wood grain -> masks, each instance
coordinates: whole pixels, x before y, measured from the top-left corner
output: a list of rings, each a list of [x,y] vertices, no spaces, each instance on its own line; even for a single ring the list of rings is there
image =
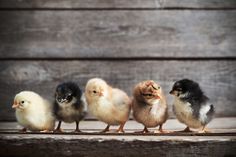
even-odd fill
[[[131,157],[144,156],[154,157],[159,156],[172,156],[181,157],[201,156],[205,157],[214,156],[236,156],[236,140],[235,136],[228,136],[222,137],[218,136],[208,137],[181,136],[177,137],[169,136],[112,136],[90,135],[40,135],[16,134],[10,135],[0,134],[0,155],[8,157],[13,156],[34,156],[39,157],[44,156],[48,157],[49,156],[84,156],[88,157],[93,156],[101,156],[105,157],[114,156],[120,157],[121,156],[127,156]]]
[[[44,133],[34,132],[20,133],[18,132],[21,127],[16,122],[0,122],[0,156],[35,156],[35,151],[40,150],[36,156],[148,156],[156,156],[157,154],[163,156],[180,156],[235,156],[236,154],[236,122],[235,124],[236,117],[230,118],[216,118],[210,123],[209,128],[214,132],[201,134],[197,133],[185,133],[177,132],[162,134],[156,134],[152,133],[146,134],[138,134],[133,132],[141,130],[143,126],[134,121],[128,121],[125,127],[125,133],[113,133],[115,127],[113,127],[110,133],[99,133],[105,127],[104,123],[96,121],[83,121],[79,124],[83,132],[79,133],[73,133],[72,130],[76,127],[72,124],[65,124],[64,122],[62,127],[66,132],[58,134],[52,133]],[[170,119],[164,125],[164,129],[173,130],[179,130],[184,128],[184,125],[180,124],[176,119]]]
[[[212,8],[219,8],[223,9],[228,8],[236,8],[236,4],[235,0],[190,0],[192,1],[186,0],[174,0],[176,1],[170,0],[62,0],[58,1],[54,0],[35,0],[31,1],[27,0],[0,0],[0,8],[35,8],[33,9],[40,8],[47,8],[51,9],[58,8],[74,8],[81,9],[98,8],[96,9],[103,8],[113,8],[111,9],[119,8],[123,9],[128,8],[136,8],[158,9],[179,8],[203,8],[207,9]]]
[[[81,9],[86,8],[84,9],[93,8],[142,8],[158,8],[160,7],[160,3],[158,1],[154,0],[105,0],[62,0],[58,1],[54,0],[36,0],[32,1],[24,0],[19,1],[17,0],[1,0],[0,3],[0,8],[49,8],[76,8]]]
[[[199,82],[205,92],[211,99],[216,108],[216,117],[231,116],[236,116],[236,108],[234,107],[236,100],[235,94],[236,92],[236,61],[222,61],[211,60],[201,61],[197,60],[183,61],[178,61],[154,60],[150,61],[118,60],[105,60],[101,61],[97,60],[76,60],[72,61],[68,60],[62,61],[34,61],[23,60],[19,61],[0,61],[0,96],[1,100],[0,111],[0,120],[13,120],[15,119],[13,110],[11,109],[12,99],[17,92],[24,90],[32,90],[51,100],[53,96],[55,88],[59,82],[71,80],[77,82],[83,90],[88,79],[95,77],[100,77],[108,81],[109,84],[122,89],[130,95],[135,84],[143,80],[152,79],[161,84],[167,96],[168,102],[171,105],[173,101],[173,97],[168,94],[172,86],[175,81],[184,78],[189,78]],[[171,117],[173,117],[171,106],[169,107]]]
[[[163,135],[187,136],[191,135],[206,136],[214,136],[218,134],[225,135],[232,134],[236,135],[236,117],[232,117],[228,118],[214,118],[207,126],[207,128],[209,128],[211,132],[209,134],[203,133],[196,134],[196,132],[189,133],[175,132],[172,134],[168,133]],[[94,134],[107,135],[105,134],[107,133],[103,134],[101,132],[106,126],[106,124],[100,121],[92,120],[83,120],[85,121],[81,121],[79,126],[81,131],[83,132],[81,134],[89,133]],[[0,134],[3,133],[10,133],[8,134],[15,133],[19,133],[19,130],[23,129],[22,128],[17,122],[0,122]],[[140,131],[143,129],[143,125],[133,120],[129,120],[125,125],[124,129],[125,133],[120,135],[134,135],[136,131]],[[177,131],[185,129],[185,125],[181,123],[176,119],[168,119],[166,123],[162,126],[164,130],[173,131]],[[75,123],[62,123],[62,124],[61,128],[64,130],[63,134],[73,134],[73,132],[75,128]],[[114,134],[114,131],[117,130],[118,126],[111,126],[110,129],[109,135]],[[151,133],[146,135],[154,134],[153,133],[153,131],[158,129],[158,127],[154,128],[148,128]],[[39,134],[39,132],[29,132],[29,131],[26,133],[32,133]],[[141,134],[137,134],[135,135],[139,135]],[[159,135],[162,136],[163,134]],[[74,133],[77,134],[79,133]]]
[[[202,58],[206,57],[213,58],[236,57],[236,49],[235,45],[236,37],[236,10],[205,11],[173,10],[169,11],[165,10],[147,11],[114,11],[110,10],[100,11],[72,11],[68,10],[64,11],[57,10],[58,11],[1,11],[0,18],[0,55],[0,59],[35,58],[154,58],[170,58],[180,57],[187,58]]]
[[[236,1],[234,0],[201,0],[168,0],[164,0],[159,2],[161,2],[162,9],[163,8],[183,8],[181,9],[188,8],[194,8],[211,9],[222,8],[220,9],[229,8],[236,8]]]

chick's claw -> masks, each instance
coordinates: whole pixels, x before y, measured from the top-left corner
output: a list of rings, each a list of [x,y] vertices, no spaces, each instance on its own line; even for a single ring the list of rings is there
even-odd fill
[[[212,131],[204,127],[202,129],[197,132],[199,133],[211,133]]]
[[[141,131],[134,132],[136,133],[143,134],[150,133],[150,132],[146,127]]]
[[[123,129],[125,124],[121,124],[119,128],[118,128],[116,132],[119,133],[125,133],[124,129]]]
[[[77,133],[81,133],[82,131],[78,129],[76,129],[72,132]]]
[[[55,133],[62,133],[65,132],[61,129],[56,129],[52,132]]]
[[[24,128],[19,131],[21,133],[26,133],[27,132],[27,128]]]
[[[103,130],[100,132],[103,133],[109,132],[109,129],[110,125],[106,125],[108,126]]]
[[[163,130],[162,127],[162,123],[159,127],[159,129],[154,131],[154,133],[171,133],[171,131]]]
[[[184,133],[194,132],[192,131],[191,131],[189,127],[184,128],[186,129],[179,131],[175,131],[178,132],[186,132]]]

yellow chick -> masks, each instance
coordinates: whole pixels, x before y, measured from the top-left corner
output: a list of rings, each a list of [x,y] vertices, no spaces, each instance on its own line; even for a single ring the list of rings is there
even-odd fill
[[[148,80],[140,83],[135,86],[133,94],[132,106],[133,112],[133,116],[136,121],[143,124],[144,125],[144,129],[139,133],[147,133],[149,132],[147,128],[150,127],[157,127],[159,124],[159,129],[154,132],[157,133],[163,133],[162,127],[163,123],[165,123],[168,117],[168,110],[165,96],[164,96],[161,86],[156,83],[152,80]]]
[[[109,131],[110,124],[111,125],[120,125],[120,126],[116,132],[124,132],[123,128],[125,124],[129,117],[131,107],[131,103],[130,99],[127,95],[126,93],[119,89],[115,88],[113,88],[110,86],[103,80],[99,78],[94,78],[92,79],[91,79],[87,82],[85,90],[85,94],[86,100],[88,104],[88,108],[91,114],[98,118],[99,120],[104,122],[108,124],[107,127],[101,132],[105,132]]]
[[[23,127],[22,132],[26,132],[28,128],[29,130],[34,131],[51,131],[54,129],[55,121],[52,110],[52,105],[50,104],[39,95],[38,94],[31,91],[22,91],[16,95],[14,99],[14,104],[11,106],[16,110],[15,112],[16,118],[19,124]]]

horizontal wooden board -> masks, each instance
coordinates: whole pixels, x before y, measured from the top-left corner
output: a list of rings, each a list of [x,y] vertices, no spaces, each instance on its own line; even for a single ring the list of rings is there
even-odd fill
[[[155,0],[62,0],[58,1],[54,0],[35,0],[31,1],[27,0],[0,0],[0,8],[76,8],[80,9],[80,8],[84,9],[93,8],[123,8],[148,8],[152,9],[179,8],[207,8],[205,9],[212,8],[223,8],[221,9],[230,8],[236,8],[236,4],[235,0],[190,0]]]
[[[170,133],[162,134],[159,135],[170,136],[168,135],[175,136],[184,136],[195,135],[204,136],[209,135],[211,136],[219,134],[226,135],[232,134],[236,135],[236,117],[232,117],[228,118],[214,118],[207,126],[207,127],[211,132],[208,134],[204,133],[200,133],[198,134],[195,132],[190,133],[186,132],[173,132],[183,130],[186,126],[178,121],[177,119],[168,119],[165,124],[164,122],[163,129],[166,130],[171,131]],[[106,135],[108,133],[104,133],[104,134],[99,131],[103,130],[106,126],[106,124],[102,122],[93,120],[85,120],[80,122],[79,127],[82,132],[81,135],[83,135],[87,133],[91,135],[98,135],[98,134],[102,135]],[[3,133],[10,133],[8,134],[15,133],[19,133],[19,131],[23,128],[16,122],[0,122],[0,134]],[[133,120],[129,120],[125,125],[124,128],[125,132],[123,135],[134,135],[136,134],[134,133],[143,129],[143,125]],[[61,128],[65,131],[61,134],[79,134],[77,133],[72,133],[75,129],[75,123],[62,123]],[[118,126],[111,126],[110,128],[109,135],[114,134],[115,134],[114,130],[117,130]],[[154,135],[154,131],[158,129],[158,127],[155,128],[148,128],[150,132],[151,133],[146,136],[150,135]],[[27,133],[32,133],[39,134],[39,132],[30,132],[28,129]],[[198,131],[198,129],[192,129],[192,131]],[[137,134],[135,135],[140,135],[141,134]],[[51,132],[48,133],[51,134]],[[57,126],[58,122],[56,125]]]
[[[134,85],[143,80],[152,79],[161,84],[167,97],[168,103],[171,106],[174,98],[168,94],[172,86],[175,81],[184,78],[188,78],[193,79],[200,83],[203,89],[212,101],[216,108],[216,117],[231,116],[236,116],[236,110],[235,105],[236,99],[235,95],[236,91],[236,61],[217,61],[213,60],[205,61],[162,61],[158,60],[148,61],[133,61],[129,60],[103,61],[89,61],[85,60],[79,61],[31,61],[24,60],[20,61],[0,61],[0,96],[1,100],[0,111],[0,120],[14,120],[14,111],[10,108],[15,94],[23,90],[32,90],[42,95],[46,98],[52,100],[55,88],[59,82],[71,80],[79,83],[83,90],[88,79],[95,77],[100,77],[108,81],[111,85],[122,89],[131,95]],[[172,111],[171,107],[169,107],[170,116],[173,117]]]
[[[87,135],[53,135],[19,134],[12,134],[8,135],[4,134],[0,134],[0,155],[6,157],[12,157],[33,156],[37,157],[46,156],[59,156],[63,157],[72,156],[72,157],[81,156],[91,157],[98,156],[108,157],[112,156],[121,157],[129,157],[146,156],[150,157],[163,156],[187,157],[196,156],[207,157],[211,156],[228,157],[234,157],[236,154],[236,137],[234,136],[185,136],[174,137],[172,136],[121,136]]]
[[[159,1],[160,3],[162,8],[201,8],[205,9],[224,8],[231,8],[235,9],[236,7],[236,1],[234,0],[161,0]]]
[[[160,8],[160,4],[158,1],[154,0],[59,0],[61,1],[53,0],[36,0],[32,1],[24,0],[19,1],[17,0],[0,0],[0,8],[86,8],[135,8]]]
[[[113,11],[109,10],[103,11],[58,11],[0,11],[0,55],[0,59],[9,58],[108,58],[141,58],[145,57],[150,58],[154,57],[158,58],[167,57],[182,57],[186,58],[211,57],[215,58],[228,57],[236,57],[236,49],[235,45],[236,37],[236,10],[220,11],[204,11],[174,10],[168,11],[164,10],[148,11]]]

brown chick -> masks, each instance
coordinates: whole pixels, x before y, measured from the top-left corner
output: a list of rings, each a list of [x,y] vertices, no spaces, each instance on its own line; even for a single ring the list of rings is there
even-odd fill
[[[86,100],[88,104],[88,108],[89,112],[101,121],[107,123],[107,127],[101,132],[105,132],[109,131],[110,124],[111,125],[120,125],[119,130],[118,128],[117,132],[124,132],[123,128],[125,124],[129,117],[131,107],[131,103],[130,99],[127,95],[126,93],[119,89],[115,88],[113,88],[110,86],[103,80],[99,78],[93,78],[88,81],[85,90],[85,94]]]
[[[166,132],[162,130],[162,126],[166,121],[168,117],[168,113],[167,110],[168,110],[165,96],[164,95],[161,87],[156,83],[152,80],[149,80],[141,82],[135,86],[133,94],[133,99],[132,103],[133,115],[136,121],[143,124],[144,126],[143,132],[142,130],[141,133],[147,133],[149,132],[147,128],[150,127],[157,127],[159,124],[159,129],[155,131],[155,133],[162,132],[160,133]]]

